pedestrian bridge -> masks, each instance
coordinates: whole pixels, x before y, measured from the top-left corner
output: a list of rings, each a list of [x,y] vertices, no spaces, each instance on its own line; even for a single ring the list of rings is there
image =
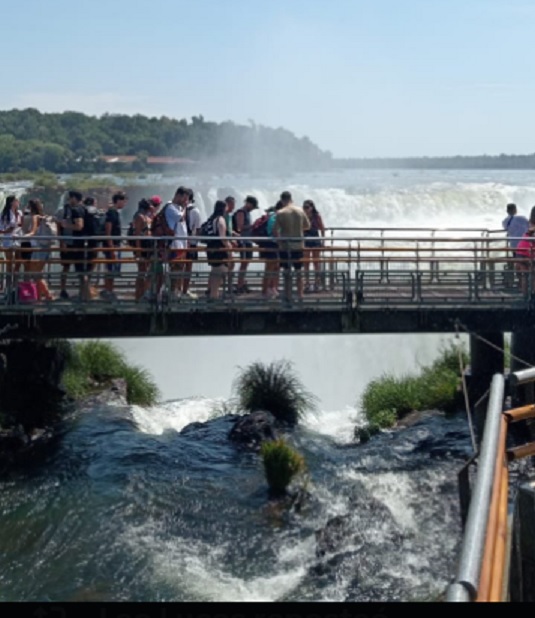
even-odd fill
[[[0,331],[10,337],[47,338],[72,338],[228,335],[452,332],[460,322],[468,329],[481,332],[512,331],[535,321],[535,302],[530,290],[535,282],[532,264],[526,265],[523,284],[515,271],[516,261],[508,250],[504,232],[483,229],[379,228],[334,228],[328,230],[322,246],[307,261],[311,283],[315,282],[314,267],[318,268],[318,289],[296,299],[295,280],[291,302],[274,299],[266,300],[262,294],[264,262],[256,251],[247,271],[246,280],[250,293],[235,295],[226,283],[221,299],[209,299],[206,294],[210,270],[203,243],[198,246],[198,260],[193,262],[190,286],[192,296],[171,299],[167,293],[174,278],[180,286],[185,274],[165,266],[163,274],[163,295],[156,302],[136,301],[133,290],[140,275],[132,238],[124,239],[121,251],[121,272],[113,273],[115,298],[102,299],[97,292],[102,289],[107,261],[101,246],[96,250],[91,284],[98,294],[90,301],[78,301],[78,276],[72,271],[68,276],[68,299],[59,299],[61,263],[58,245],[53,247],[42,274],[33,272],[31,262],[24,253],[4,257],[1,262],[3,295],[0,305]],[[20,282],[34,280],[43,276],[56,300],[23,303],[17,293]],[[148,286],[155,291],[157,280],[158,251],[150,252],[150,271],[145,275]],[[240,256],[232,253],[233,280],[236,284]],[[283,275],[281,270],[278,290],[283,290]]]

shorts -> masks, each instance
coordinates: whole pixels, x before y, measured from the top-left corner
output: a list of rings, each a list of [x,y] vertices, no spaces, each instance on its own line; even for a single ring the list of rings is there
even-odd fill
[[[183,249],[173,249],[168,251],[166,258],[168,261],[181,260],[185,259],[186,255],[186,251]]]
[[[199,259],[199,252],[197,251],[187,251],[185,256],[187,260],[191,260],[195,261]]]
[[[89,271],[90,267],[87,252],[83,250],[81,251],[77,250],[70,253],[69,264],[74,263],[75,272],[80,273],[85,273]]]
[[[249,241],[239,241],[238,244],[240,257],[244,260],[252,260],[254,256],[253,247],[253,243]]]
[[[228,271],[228,267],[226,263],[220,263],[218,264],[214,264],[211,266],[212,270],[211,272],[214,274],[218,274],[223,275]]]
[[[259,255],[262,259],[267,260],[278,260],[279,258],[278,243],[271,241],[266,241],[259,245]]]
[[[302,250],[296,251],[292,251],[282,250],[279,252],[280,262],[280,267],[286,270],[291,269],[292,265],[295,270],[299,270],[302,268],[303,252]]]
[[[37,261],[43,261],[48,262],[50,258],[50,251],[39,249],[39,250],[34,252],[33,255],[33,259]]]
[[[309,249],[314,248],[318,248],[322,247],[322,240],[320,239],[315,238],[311,237],[313,238],[305,238],[305,248]]]
[[[110,273],[119,273],[121,270],[121,263],[115,261],[110,263],[106,263],[106,271]],[[104,254],[106,260],[110,260],[111,252],[105,250]],[[121,259],[121,252],[117,251],[115,253],[117,261]]]
[[[30,250],[32,247],[31,241],[22,241],[20,247],[20,248],[24,250],[25,251],[21,251],[21,258],[24,260],[31,260],[33,252]]]

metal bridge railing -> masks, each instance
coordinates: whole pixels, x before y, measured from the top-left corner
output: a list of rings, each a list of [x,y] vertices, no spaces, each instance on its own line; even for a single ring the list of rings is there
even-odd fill
[[[524,290],[519,287],[519,278],[512,269],[519,261],[511,257],[503,235],[494,239],[486,230],[473,231],[459,229],[426,231],[421,228],[365,228],[357,229],[329,229],[320,248],[311,249],[303,263],[314,279],[316,266],[321,282],[320,293],[307,295],[302,301],[308,305],[347,305],[350,295],[364,306],[385,305],[488,304],[505,306],[513,300],[529,302],[535,280],[532,261],[523,274]],[[162,278],[166,290],[177,280],[191,279],[191,288],[198,294],[197,305],[202,305],[210,271],[206,251],[207,247],[202,238],[196,238],[197,246],[188,248],[188,253],[198,253],[198,259],[163,257],[159,245],[168,242],[170,238],[135,237],[121,238],[121,246],[112,250],[121,251],[121,258],[109,260],[106,253],[112,249],[102,246],[108,237],[84,239],[98,244],[97,248],[84,249],[86,257],[91,255],[91,280],[95,286],[101,285],[104,278],[114,278],[116,289],[120,292],[117,302],[121,307],[134,302],[133,290],[140,277],[150,280],[150,289],[154,287],[158,277]],[[77,254],[78,249],[61,246],[55,238],[46,250],[49,254],[38,273],[35,269],[35,254],[40,248],[4,250],[0,279],[5,297],[0,303],[0,312],[7,306],[18,305],[17,286],[20,281],[45,279],[54,293],[58,292],[62,277],[66,277],[70,288],[76,286],[78,274],[62,272],[66,260],[72,263],[81,261],[69,258],[69,252]],[[267,252],[260,254],[255,243],[254,257],[249,263],[246,276],[247,285],[255,291],[253,295],[236,298],[230,293],[220,300],[227,304],[259,304]],[[144,249],[146,265],[151,265],[144,273],[140,273],[140,251],[133,246],[137,240],[148,241],[151,246]],[[241,261],[238,248],[233,248],[228,260],[236,282]],[[512,274],[513,280],[506,282],[506,274]],[[75,240],[62,236],[62,243]],[[112,263],[117,270],[106,272]],[[266,240],[250,238],[252,242]]]
[[[492,380],[484,430],[478,461],[478,469],[467,517],[457,572],[454,582],[449,586],[446,600],[451,602],[488,601],[498,602],[508,600],[508,578],[511,549],[510,539],[509,478],[508,462],[535,454],[535,442],[516,447],[508,450],[506,445],[509,424],[535,418],[535,405],[528,405],[503,412],[504,394],[504,375],[496,374]],[[535,368],[510,374],[510,385],[514,386],[535,381]]]

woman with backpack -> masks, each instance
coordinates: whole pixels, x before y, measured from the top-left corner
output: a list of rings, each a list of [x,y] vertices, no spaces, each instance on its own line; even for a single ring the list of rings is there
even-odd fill
[[[304,265],[305,273],[305,292],[321,291],[322,287],[321,279],[320,250],[323,244],[322,237],[325,237],[325,229],[322,218],[315,206],[313,200],[305,200],[303,204],[304,211],[310,223],[310,229],[305,231]],[[312,260],[315,273],[315,282],[314,287],[311,286],[309,276],[309,269]]]
[[[28,283],[35,284],[38,299],[44,299],[49,301],[54,300],[54,296],[50,292],[47,284],[42,274],[46,263],[48,262],[50,253],[50,240],[40,239],[45,233],[44,223],[46,219],[42,202],[38,199],[30,199],[28,202],[28,211],[23,217],[22,229],[23,233],[21,248],[28,250],[22,254],[25,273],[35,273]]]
[[[224,281],[228,271],[228,263],[230,252],[232,248],[231,242],[228,240],[225,216],[227,205],[225,201],[219,200],[215,203],[213,212],[208,220],[203,226],[203,231],[207,231],[210,238],[207,243],[206,253],[208,262],[211,267],[209,279],[208,296],[211,301],[219,298],[221,285]]]

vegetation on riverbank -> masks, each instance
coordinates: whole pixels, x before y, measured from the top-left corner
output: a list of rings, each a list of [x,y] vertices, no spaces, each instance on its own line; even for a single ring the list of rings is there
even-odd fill
[[[293,364],[288,361],[282,360],[267,364],[256,362],[245,368],[241,369],[233,385],[235,405],[240,409],[247,412],[264,411],[270,412],[278,421],[291,425],[296,424],[308,410],[317,410],[317,398],[307,390],[295,372]]]
[[[422,368],[419,374],[400,377],[387,374],[369,383],[364,391],[360,400],[359,405],[366,417],[368,424],[362,435],[368,437],[382,429],[392,427],[401,419],[411,412],[436,409],[448,412],[452,411],[460,386],[460,370],[458,348],[454,344],[443,348],[439,356],[430,366]],[[468,355],[463,348],[462,353],[464,367],[468,362]]]
[[[79,343],[67,343],[67,365],[63,377],[63,385],[68,396],[74,400],[78,400],[102,389],[114,379],[120,378],[125,380],[127,385],[127,403],[143,406],[150,406],[157,402],[159,395],[158,389],[153,379],[147,371],[139,367],[129,364],[126,360],[124,354],[111,343],[99,341],[88,341]]]

